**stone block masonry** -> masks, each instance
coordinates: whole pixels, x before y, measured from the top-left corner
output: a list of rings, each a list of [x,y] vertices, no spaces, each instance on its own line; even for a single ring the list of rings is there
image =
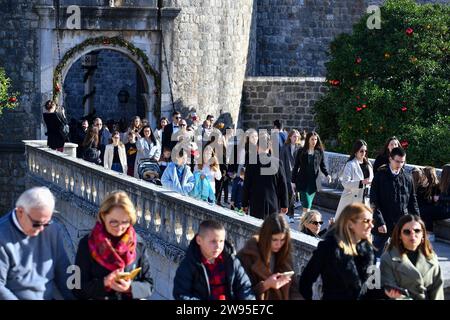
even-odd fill
[[[276,77],[247,77],[244,82],[242,97],[241,113],[243,120],[243,126],[245,129],[252,128],[264,128],[268,129],[273,127],[273,120],[278,119],[283,121],[285,127],[290,129],[293,128],[310,131],[316,128],[313,110],[314,103],[326,92],[325,78],[298,78]]]
[[[20,92],[19,105],[15,110],[5,110],[0,118],[0,216],[12,209],[17,198],[25,187],[24,177],[25,167],[24,147],[21,140],[31,137],[35,137],[39,129],[42,117],[40,108],[41,100],[39,92],[39,55],[38,40],[34,31],[38,25],[38,17],[33,11],[34,1],[22,0],[0,2],[0,66],[4,68],[6,73],[12,80],[12,91]]]
[[[172,47],[170,48],[169,68],[171,72],[174,98],[177,103],[177,108],[182,110],[195,108],[202,119],[208,114],[212,114],[218,117],[220,113],[229,113],[233,122],[237,123],[241,98],[242,84],[244,80],[253,7],[253,0],[220,0],[200,1],[173,0],[165,2],[165,6],[183,8],[171,27]]]

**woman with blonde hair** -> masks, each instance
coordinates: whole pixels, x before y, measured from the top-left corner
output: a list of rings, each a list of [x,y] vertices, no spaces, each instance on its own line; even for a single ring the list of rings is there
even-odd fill
[[[200,178],[202,179],[207,178],[214,193],[216,192],[215,184],[217,180],[221,180],[222,176],[220,169],[219,162],[210,143],[207,143],[203,150],[203,158],[199,160],[196,166],[196,170],[194,171],[198,171],[201,173]]]
[[[319,242],[317,247],[302,274],[300,280],[300,292],[305,299],[312,299],[312,286],[320,274],[323,284],[323,300],[357,300],[363,298],[365,294],[365,283],[368,277],[367,269],[374,264],[374,256],[373,247],[371,243],[371,231],[373,227],[372,210],[364,204],[358,203],[353,203],[344,208],[339,217],[327,233],[324,240]]]
[[[427,232],[424,223],[419,216],[413,215],[405,215],[400,218],[393,231],[390,243],[386,251],[381,257],[380,269],[381,271],[381,283],[385,290],[386,295],[392,299],[398,299],[409,298],[415,300],[444,300],[444,295],[442,274],[437,257],[432,248],[427,236]]]
[[[111,138],[113,143],[106,145],[105,149],[104,158],[104,166],[106,169],[110,169],[117,172],[126,174],[128,170],[127,165],[127,156],[125,146],[120,140],[120,135],[119,131],[114,131]]]
[[[106,196],[100,206],[97,221],[92,231],[79,242],[75,263],[80,268],[81,282],[81,287],[73,290],[74,295],[80,299],[110,300],[137,299],[147,298],[153,293],[153,281],[150,274],[150,266],[146,244],[137,234],[133,226],[136,222],[136,214],[135,207],[126,193],[122,191],[115,191]],[[121,278],[120,272],[129,272],[138,268],[142,268],[134,279]]]
[[[328,229],[321,230],[321,227],[323,224],[322,216],[319,211],[315,210],[310,210],[312,211],[304,212],[301,217],[300,220],[299,230],[303,233],[316,238],[320,239],[324,236]]]
[[[298,291],[297,282],[293,276],[292,246],[289,226],[282,215],[275,213],[268,216],[264,221],[259,231],[258,235],[254,235],[237,254],[251,281],[253,289],[258,300],[299,300],[301,297]]]

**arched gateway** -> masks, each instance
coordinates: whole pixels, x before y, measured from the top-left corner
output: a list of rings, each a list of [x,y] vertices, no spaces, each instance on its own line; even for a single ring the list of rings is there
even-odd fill
[[[64,89],[63,84],[69,70],[74,63],[87,54],[101,50],[113,50],[127,56],[135,65],[143,80],[143,97],[145,108],[145,115],[154,127],[159,116],[168,113],[172,108],[170,98],[167,71],[162,61],[162,38],[166,47],[171,47],[171,37],[170,33],[171,23],[181,10],[174,8],[157,8],[157,1],[149,1],[150,5],[146,7],[126,7],[114,8],[90,6],[79,6],[80,24],[79,28],[72,28],[67,21],[74,15],[68,6],[63,5],[58,8],[50,4],[51,0],[48,5],[36,5],[35,9],[39,16],[39,27],[37,31],[39,40],[39,66],[37,66],[40,76],[41,107],[47,99],[55,99],[61,103]],[[41,124],[40,136],[44,138],[44,128]]]

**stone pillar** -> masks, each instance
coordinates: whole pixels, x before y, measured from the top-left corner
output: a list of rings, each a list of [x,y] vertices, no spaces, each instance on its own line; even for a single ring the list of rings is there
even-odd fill
[[[76,158],[76,153],[78,145],[79,144],[71,143],[65,143],[64,146],[64,150],[63,152],[68,155],[72,157]]]

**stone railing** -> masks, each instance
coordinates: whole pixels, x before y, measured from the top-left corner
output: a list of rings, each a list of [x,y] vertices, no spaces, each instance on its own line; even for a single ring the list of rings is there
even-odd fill
[[[239,250],[252,235],[257,233],[262,221],[249,216],[239,216],[234,211],[178,194],[142,180],[127,176],[47,148],[45,141],[25,141],[27,168],[27,186],[38,185],[48,186],[57,198],[58,219],[66,226],[68,236],[72,242],[69,246],[72,259],[79,239],[93,227],[99,205],[107,193],[116,190],[123,190],[128,194],[136,206],[138,219],[135,229],[147,242],[153,254],[152,264],[157,293],[166,298],[170,298],[176,268],[202,220],[213,219],[221,222],[227,231],[227,238]],[[317,240],[293,230],[292,234],[294,253],[295,272],[299,274],[317,245]]]

